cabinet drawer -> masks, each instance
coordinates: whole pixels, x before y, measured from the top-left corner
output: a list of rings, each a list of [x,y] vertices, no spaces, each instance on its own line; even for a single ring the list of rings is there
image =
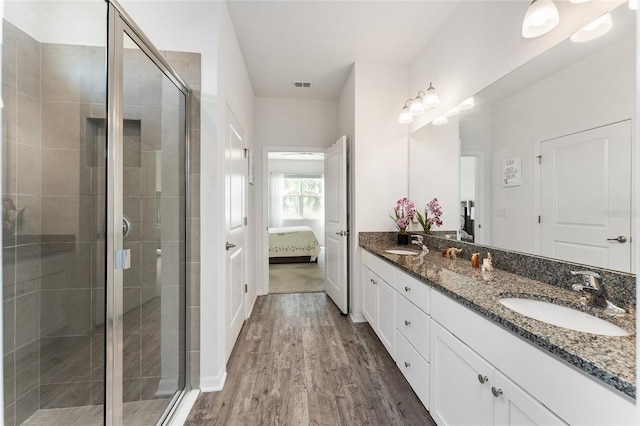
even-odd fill
[[[398,330],[396,330],[396,362],[398,366],[416,394],[419,398],[427,410],[429,409],[429,363],[424,360]]]
[[[403,297],[396,297],[396,304],[395,327],[414,347],[425,360],[429,361],[429,336],[430,320],[429,316]]]
[[[395,281],[395,274],[396,268],[390,264],[381,259],[375,255],[363,250],[362,257],[362,263],[381,278],[391,285],[393,286]]]
[[[398,271],[396,275],[396,290],[419,308],[423,311],[428,314],[430,313],[430,287],[425,283],[418,280],[403,272]]]

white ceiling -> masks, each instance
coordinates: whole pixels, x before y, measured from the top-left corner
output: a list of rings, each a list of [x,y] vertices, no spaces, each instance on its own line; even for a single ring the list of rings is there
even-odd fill
[[[373,63],[410,64],[461,1],[459,0],[383,1],[353,1],[265,0],[261,1],[227,0],[228,7],[256,96],[298,98],[335,99],[339,97],[354,62]],[[312,88],[293,88],[293,80],[311,81]]]

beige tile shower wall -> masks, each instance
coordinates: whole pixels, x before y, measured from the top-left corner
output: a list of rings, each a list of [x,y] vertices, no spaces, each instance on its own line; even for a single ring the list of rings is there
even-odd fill
[[[41,137],[40,84],[40,43],[4,20],[3,31],[2,64],[3,130],[2,137],[3,161],[3,304],[4,424],[11,425],[22,422],[38,409],[40,394],[39,388],[41,269],[41,208],[40,197],[42,188],[40,158]]]
[[[105,49],[98,47],[64,45],[43,43],[41,47],[41,119],[42,233],[43,239],[40,319],[40,392],[39,409],[81,406],[101,403],[103,399],[102,383],[104,326],[102,307],[104,303],[103,263],[98,261],[103,253],[104,205],[104,161],[101,154],[104,150],[104,120],[95,116],[94,111],[99,113],[105,102],[106,77],[104,68]]]

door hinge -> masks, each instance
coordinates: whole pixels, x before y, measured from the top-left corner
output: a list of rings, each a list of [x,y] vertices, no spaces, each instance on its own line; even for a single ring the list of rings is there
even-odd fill
[[[538,222],[540,225],[541,221],[541,217],[542,216],[538,215]]]
[[[245,216],[243,219],[243,222],[246,227],[248,224],[248,217]]]
[[[245,293],[248,293],[248,284],[246,284],[245,283],[244,288]]]
[[[543,156],[540,155],[536,156],[538,163],[539,164],[541,164],[541,161],[542,157]]]

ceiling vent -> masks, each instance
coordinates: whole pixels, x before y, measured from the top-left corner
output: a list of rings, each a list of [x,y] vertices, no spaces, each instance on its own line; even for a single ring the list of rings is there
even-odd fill
[[[293,81],[293,86],[297,88],[310,88],[311,86],[311,82],[309,81]]]

